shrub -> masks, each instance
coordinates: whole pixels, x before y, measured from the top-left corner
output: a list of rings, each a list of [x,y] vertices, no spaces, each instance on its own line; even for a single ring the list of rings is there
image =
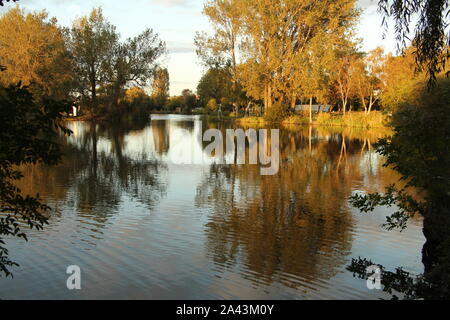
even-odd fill
[[[285,106],[281,104],[274,104],[271,108],[267,108],[265,111],[264,118],[267,122],[279,123],[281,122],[289,116],[286,106]]]
[[[290,116],[289,116],[281,122],[284,124],[308,124],[310,119],[302,115],[292,115]]]

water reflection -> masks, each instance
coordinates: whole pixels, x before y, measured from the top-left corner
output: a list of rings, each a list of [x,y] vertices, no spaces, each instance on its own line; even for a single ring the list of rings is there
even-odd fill
[[[211,214],[205,228],[208,254],[217,266],[217,270],[233,269],[238,265],[245,265],[243,276],[257,283],[269,284],[279,282],[292,288],[304,287],[308,282],[332,278],[341,269],[350,251],[354,224],[347,200],[362,176],[375,177],[376,173],[373,169],[379,167],[376,155],[370,154],[365,158],[366,148],[370,148],[371,143],[370,138],[356,139],[349,133],[336,133],[310,128],[296,128],[296,131],[284,130],[280,137],[282,168],[277,176],[261,176],[257,167],[248,165],[238,166],[212,166],[197,188],[196,202],[198,206],[211,208]]]
[[[261,176],[259,165],[216,165],[213,158],[203,163],[205,144],[197,138],[208,129],[217,128],[223,132],[233,124],[210,122],[197,117],[175,116],[153,116],[150,121],[105,125],[76,122],[68,123],[75,135],[62,139],[66,155],[64,163],[54,168],[38,166],[24,168],[27,177],[19,185],[26,193],[40,193],[56,210],[44,232],[32,231],[26,244],[15,239],[9,241],[13,258],[22,265],[14,271],[15,279],[0,279],[0,297],[7,298],[237,298],[370,298],[383,297],[383,292],[368,291],[363,282],[356,280],[344,269],[353,256],[374,257],[385,265],[403,265],[413,272],[421,272],[420,249],[423,243],[420,220],[414,220],[405,233],[385,232],[380,228],[388,209],[380,208],[374,215],[363,217],[348,205],[348,197],[355,191],[380,191],[398,178],[393,171],[381,167],[382,159],[373,152],[372,144],[385,132],[300,127],[286,128],[280,131],[280,170],[276,176]],[[71,264],[79,264],[86,279],[80,292],[69,292],[65,286],[65,268]],[[193,159],[196,165],[177,164],[173,159]],[[224,156],[233,159],[236,155],[230,152]]]

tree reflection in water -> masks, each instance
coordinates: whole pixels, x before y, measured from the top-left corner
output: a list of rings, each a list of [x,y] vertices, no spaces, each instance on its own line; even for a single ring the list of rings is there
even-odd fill
[[[275,176],[260,176],[259,167],[249,165],[235,166],[213,165],[197,188],[196,204],[200,207],[211,207],[211,214],[205,227],[208,254],[214,262],[218,270],[232,269],[239,264],[245,265],[244,277],[248,277],[256,283],[269,284],[277,281],[294,289],[317,279],[330,279],[343,266],[351,248],[353,223],[348,207],[348,198],[362,176],[367,175],[367,179],[372,179],[377,175],[372,170],[373,160],[369,159],[366,167],[362,166],[361,156],[379,136],[369,137],[367,133],[348,130],[331,133],[325,129],[297,128],[292,131],[286,130],[280,131],[280,142],[282,163],[279,174]]]
[[[29,167],[21,189],[30,194],[38,193],[58,210],[42,233],[32,235],[35,240],[22,249],[20,243],[13,243],[19,254],[17,261],[27,262],[32,267],[16,271],[22,280],[2,284],[2,295],[9,298],[23,297],[26,291],[31,296],[72,297],[64,287],[52,287],[52,283],[64,283],[62,270],[69,263],[79,262],[90,279],[82,293],[84,297],[189,298],[240,298],[271,297],[277,298],[328,297],[380,297],[379,293],[369,291],[345,269],[352,257],[368,250],[379,249],[378,258],[390,257],[415,264],[415,249],[409,249],[410,243],[401,245],[403,252],[397,252],[400,239],[394,234],[385,239],[379,228],[382,219],[365,221],[348,204],[348,197],[356,191],[377,192],[399,178],[393,171],[381,168],[381,157],[373,152],[373,143],[384,136],[385,132],[301,127],[280,129],[280,172],[274,176],[261,176],[259,165],[182,165],[170,162],[174,156],[199,158],[207,143],[199,144],[197,134],[210,128],[219,128],[225,135],[225,130],[234,127],[232,123],[219,123],[186,116],[154,116],[151,120],[140,123],[110,125],[106,124],[69,123],[75,135],[63,140],[66,156],[64,163],[55,168]],[[30,280],[42,271],[46,286],[30,285]],[[408,239],[422,244],[413,230]],[[234,159],[229,153],[226,159]]]
[[[141,123],[121,124],[116,126],[92,124],[77,122],[68,125],[74,132],[73,137],[62,137],[64,160],[60,165],[51,168],[40,165],[30,166],[23,169],[25,177],[20,183],[20,188],[27,194],[40,194],[49,202],[55,202],[72,201],[79,215],[89,220],[93,219],[96,223],[96,233],[100,233],[110,216],[118,212],[118,207],[124,194],[144,205],[150,210],[164,196],[166,187],[165,182],[161,180],[161,173],[166,170],[166,166],[156,159],[148,156],[144,151],[138,155],[123,153],[126,146],[124,137],[134,131],[142,130],[148,123]]]

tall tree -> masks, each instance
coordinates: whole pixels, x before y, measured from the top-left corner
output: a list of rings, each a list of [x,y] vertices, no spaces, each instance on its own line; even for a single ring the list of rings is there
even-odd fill
[[[239,104],[240,87],[238,81],[238,51],[242,26],[241,4],[242,0],[209,0],[204,4],[203,14],[208,17],[213,27],[214,32],[212,36],[204,32],[197,32],[195,42],[197,49],[197,54],[200,58],[205,66],[209,68],[229,68],[232,82],[232,101],[235,105]]]
[[[107,79],[112,89],[111,107],[117,106],[119,99],[124,94],[124,88],[128,85],[137,85],[141,87],[147,86],[154,75],[157,67],[157,59],[161,57],[166,51],[166,47],[164,42],[160,40],[158,34],[154,33],[152,29],[148,29],[134,38],[130,38],[124,43],[117,43],[114,48],[114,54],[111,63],[106,66],[109,70]]]
[[[152,86],[152,97],[156,105],[161,109],[167,102],[169,95],[170,84],[169,75],[167,68],[158,67],[155,72],[155,74]]]
[[[256,1],[242,0],[243,30],[246,40],[244,44],[244,55],[247,59],[244,66],[243,79],[244,88],[248,91],[252,88],[255,81],[261,84],[262,93],[258,94],[264,98],[266,108],[270,108],[274,101],[282,103],[290,102],[294,106],[297,98],[303,95],[318,95],[319,89],[331,70],[331,65],[334,50],[345,40],[352,35],[352,30],[358,15],[354,0],[339,1],[285,0],[276,2],[267,0],[260,0]]]
[[[348,42],[343,45],[341,49],[337,50],[336,49],[334,63],[331,71],[330,78],[332,87],[338,95],[340,100],[343,113],[346,114],[348,102],[355,94],[355,90],[354,79],[356,71],[356,65],[362,54],[358,52],[356,43],[352,42]]]
[[[83,17],[75,21],[71,29],[69,41],[71,50],[74,60],[74,73],[76,76],[77,89],[80,94],[85,97],[89,97],[91,109],[96,112],[98,107],[97,94],[98,87],[106,84],[108,79],[108,72],[111,70],[107,67],[114,56],[119,36],[114,26],[107,21],[102,12],[102,8],[97,8],[92,10],[89,16]]]
[[[384,53],[382,48],[376,48],[368,53],[368,55],[363,59],[359,59],[355,64],[355,70],[354,75],[355,85],[362,105],[366,114],[370,114],[373,107],[381,96],[382,85],[381,80],[384,68],[383,67],[385,59]]]

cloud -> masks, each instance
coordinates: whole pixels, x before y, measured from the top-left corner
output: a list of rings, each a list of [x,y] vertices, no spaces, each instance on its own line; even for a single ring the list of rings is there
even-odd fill
[[[363,9],[366,9],[372,7],[378,7],[378,0],[358,0],[358,6]]]
[[[157,3],[167,6],[176,6],[189,7],[190,5],[190,1],[188,0],[153,0]]]
[[[190,43],[187,43],[170,41],[167,43],[167,47],[168,49],[171,54],[184,53],[192,53],[196,51],[195,47]]]

